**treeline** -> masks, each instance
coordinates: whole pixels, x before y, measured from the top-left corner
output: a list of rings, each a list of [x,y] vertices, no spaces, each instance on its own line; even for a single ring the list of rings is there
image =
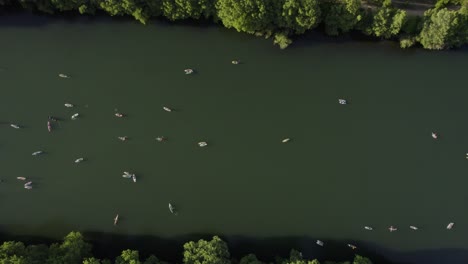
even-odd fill
[[[209,19],[222,23],[226,28],[233,28],[240,32],[244,32],[273,39],[281,48],[285,48],[292,42],[291,38],[318,27],[323,28],[327,35],[335,36],[353,31],[359,31],[366,35],[381,39],[392,39],[399,40],[401,48],[408,48],[418,43],[427,49],[445,49],[462,46],[468,42],[468,0],[438,0],[432,9],[427,10],[423,16],[410,16],[405,11],[394,6],[391,0],[0,0],[0,5],[20,6],[27,9],[50,13],[69,11],[77,11],[82,14],[93,14],[98,10],[102,10],[113,16],[130,15],[145,25],[152,17],[164,17],[172,21],[188,19],[198,20],[202,18]]]
[[[43,244],[26,246],[21,242],[12,241],[4,242],[0,247],[0,263],[5,264],[113,264],[169,264],[167,261],[163,261],[152,255],[143,260],[141,259],[137,250],[128,249],[122,251],[121,255],[116,257],[113,261],[109,259],[99,259],[92,256],[92,246],[84,240],[83,236],[78,232],[70,232],[61,243],[55,243],[49,246]],[[250,254],[238,260],[231,258],[227,244],[217,236],[214,236],[211,241],[201,240],[195,242],[191,241],[184,244],[183,248],[182,261],[185,264],[266,264],[267,262],[260,261],[254,254]],[[303,259],[302,254],[295,250],[291,250],[289,258],[276,258],[274,264],[321,264],[317,259],[309,260]],[[356,255],[352,262],[332,262],[328,261],[324,264],[372,264],[369,259]]]

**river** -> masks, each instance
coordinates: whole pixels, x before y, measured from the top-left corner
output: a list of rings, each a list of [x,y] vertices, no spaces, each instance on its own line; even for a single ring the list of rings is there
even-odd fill
[[[466,79],[468,56],[467,50],[430,52],[421,49],[401,50],[393,43],[303,38],[284,51],[274,46],[270,41],[214,26],[175,25],[159,21],[147,26],[128,20],[80,18],[69,19],[16,15],[0,17],[0,75],[1,85],[0,108],[0,159],[2,166],[0,189],[0,230],[9,234],[60,238],[72,230],[129,236],[140,235],[169,238],[193,234],[215,234],[259,239],[306,236],[311,242],[301,247],[320,251],[314,240],[333,241],[347,251],[347,242],[394,260],[406,259],[406,253],[454,250],[466,264],[468,245],[467,177],[468,127],[465,119],[468,114]],[[49,133],[46,125],[49,114],[60,119]],[[131,171],[137,175],[137,183],[121,177],[123,171]],[[24,190],[21,175],[34,183],[32,190]],[[169,201],[177,207],[178,216],[171,214],[168,209]],[[195,68],[195,74],[184,75],[185,68]],[[121,217],[118,226],[112,225],[116,213]],[[347,106],[338,104],[339,97],[348,100]],[[117,136],[129,136],[128,142],[118,141]],[[196,144],[205,140],[209,146],[201,148]],[[392,224],[399,231],[390,233],[387,229]],[[74,112],[81,114],[77,120],[69,119]],[[9,123],[20,124],[21,129],[10,128]],[[85,157],[84,163],[73,163],[78,157]],[[125,118],[114,117],[115,112],[125,113]],[[452,230],[445,229],[449,222],[456,223]],[[158,136],[167,137],[165,142],[155,141]],[[59,73],[67,74],[72,78],[58,78]],[[74,108],[65,108],[64,103],[74,103]],[[163,105],[172,108],[172,112],[163,111]],[[372,226],[374,231],[365,231],[363,226]],[[431,136],[431,132],[439,133],[436,141]],[[32,156],[39,149],[46,154]],[[419,230],[410,230],[409,225],[417,226]],[[241,60],[237,66],[231,60]]]

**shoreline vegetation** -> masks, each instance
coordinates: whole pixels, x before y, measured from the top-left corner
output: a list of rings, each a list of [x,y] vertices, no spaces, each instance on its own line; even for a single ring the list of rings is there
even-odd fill
[[[133,264],[168,264],[170,263],[159,259],[155,256],[151,255],[144,259],[141,258],[138,250],[128,249],[122,251],[120,256],[116,256],[114,260],[106,259],[100,259],[93,257],[91,244],[85,241],[84,237],[78,232],[70,232],[61,243],[53,243],[49,246],[44,244],[32,245],[26,245],[22,242],[12,241],[5,241],[0,247],[0,263],[23,264]],[[182,263],[187,264],[265,264],[269,263],[274,264],[321,264],[317,259],[310,260],[304,259],[301,252],[295,250],[291,250],[289,257],[285,258],[275,257],[275,261],[271,262],[265,262],[260,260],[253,254],[249,254],[239,259],[232,259],[227,244],[216,235],[210,241],[202,240],[186,242],[183,246],[182,258]],[[339,262],[327,261],[321,263],[328,264],[373,264],[369,259],[356,254],[352,261]]]
[[[209,19],[238,31],[272,39],[274,43],[283,49],[291,44],[293,38],[315,29],[323,31],[330,36],[336,36],[353,32],[359,32],[376,40],[386,39],[399,41],[401,49],[416,46],[421,46],[426,49],[435,50],[447,49],[460,47],[468,43],[468,0],[392,0],[343,0],[39,0],[0,0],[0,6],[4,8],[17,8],[53,14],[59,12],[78,12],[82,14],[92,15],[101,10],[113,16],[131,16],[145,25],[153,18],[163,17],[169,21]]]

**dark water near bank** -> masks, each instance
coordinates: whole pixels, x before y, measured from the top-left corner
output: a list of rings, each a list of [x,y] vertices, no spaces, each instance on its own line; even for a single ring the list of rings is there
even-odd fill
[[[315,247],[316,238],[348,254],[346,243],[356,244],[362,252],[383,255],[390,259],[420,261],[419,255],[439,261],[442,256],[459,257],[450,263],[466,263],[468,244],[467,179],[468,125],[464,120],[468,113],[466,79],[468,56],[466,51],[430,52],[419,50],[402,51],[392,43],[300,40],[292,48],[282,51],[265,40],[213,26],[200,27],[162,24],[143,26],[135,22],[86,19],[67,20],[19,16],[0,18],[0,79],[1,85],[0,108],[0,160],[2,167],[0,190],[0,231],[17,236],[30,235],[57,239],[72,230],[85,231],[103,243],[105,234],[112,234],[128,241],[143,234],[156,240],[180,239],[197,234],[219,234],[236,244],[238,240],[262,246],[274,240],[281,249],[295,243],[297,248],[320,256],[329,249]],[[48,114],[62,118],[49,134],[46,124]],[[31,178],[34,190],[25,190],[17,176]],[[121,178],[122,170],[137,173],[137,183]],[[177,206],[179,213],[176,217],[168,211],[169,201]],[[195,68],[196,75],[183,75],[184,68]],[[338,105],[338,98],[348,98],[349,105]],[[168,141],[160,144],[154,139],[162,134]],[[14,130],[8,123],[19,123],[24,129]],[[198,148],[198,141],[208,141],[208,148]],[[130,136],[129,142],[119,142],[117,136]],[[112,226],[116,213],[121,217],[118,226]],[[33,157],[31,152],[45,150],[45,155]],[[128,116],[121,119],[114,117],[115,110]],[[432,130],[441,134],[438,140],[431,139]],[[78,165],[72,161],[85,156],[86,161]],[[449,231],[444,226],[455,221],[455,228]],[[80,113],[79,120],[69,120],[73,113]],[[70,79],[57,78],[59,73],[71,75]],[[390,225],[398,227],[398,232],[387,232]],[[162,110],[163,105],[173,108],[171,114]],[[374,232],[364,231],[364,225],[373,226]],[[64,108],[66,101],[75,104],[74,108]],[[231,65],[233,59],[242,60],[241,65]],[[287,145],[280,142],[286,137],[292,139]],[[411,231],[409,225],[419,226],[420,230]]]

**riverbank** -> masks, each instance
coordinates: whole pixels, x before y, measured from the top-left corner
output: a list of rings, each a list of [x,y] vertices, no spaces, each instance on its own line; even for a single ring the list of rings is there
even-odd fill
[[[316,245],[317,239],[307,236],[261,237],[237,236],[220,236],[228,245],[231,258],[239,260],[244,256],[254,253],[258,259],[268,263],[275,263],[275,260],[288,258],[292,248],[302,253],[304,259],[332,260],[341,263],[354,258],[356,254],[370,258],[375,264],[417,264],[421,263],[430,264],[450,263],[455,264],[465,264],[468,257],[468,250],[460,248],[450,248],[446,247],[433,249],[402,251],[374,244],[367,241],[324,239],[324,247]],[[150,236],[126,236],[93,232],[85,232],[84,236],[93,246],[96,257],[103,259],[109,256],[118,256],[123,249],[138,249],[141,257],[147,257],[154,254],[161,259],[179,264],[182,257],[181,250],[185,242],[203,239],[209,241],[214,236],[209,234],[194,234],[171,238],[166,238]],[[347,246],[348,242],[360,246],[353,250]]]
[[[88,242],[79,232],[70,232],[61,243],[41,244],[28,245],[20,241],[3,241],[0,247],[0,262],[5,263],[20,263],[24,264],[41,263],[92,264],[108,264],[112,263],[121,264],[168,264],[171,262],[161,260],[156,256],[152,254],[148,256],[141,256],[138,249],[126,249],[122,250],[120,256],[107,256],[101,259],[95,257],[93,253],[93,245]],[[173,263],[195,264],[199,263],[210,264],[228,264],[232,263],[249,264],[261,264],[267,262],[257,259],[256,254],[250,253],[237,259],[231,257],[228,244],[218,237],[214,236],[209,240],[202,239],[195,241],[188,241],[183,244],[183,251],[179,248],[179,256],[183,256],[182,259],[174,259]],[[269,263],[284,264],[304,264],[308,263],[319,264],[320,262],[316,259],[306,259],[300,251],[291,249],[288,257],[283,257],[276,255],[271,257]],[[372,264],[370,260],[355,254],[353,264]],[[327,261],[328,264],[338,263],[339,262]]]
[[[159,238],[151,236],[122,236],[113,234],[93,233],[82,233],[72,232],[61,241],[57,241],[43,238],[26,236],[16,237],[0,233],[0,261],[11,259],[13,254],[27,261],[22,263],[27,264],[34,263],[43,264],[50,260],[54,259],[59,261],[66,256],[65,251],[49,250],[58,246],[63,249],[63,244],[68,244],[65,249],[79,253],[79,259],[87,259],[86,264],[102,264],[113,263],[123,252],[144,264],[154,264],[183,263],[183,246],[190,241],[196,242],[201,240],[208,243],[212,242],[213,235],[196,235],[180,237],[175,239]],[[254,239],[243,236],[241,237],[222,237],[218,244],[225,242],[229,253],[229,259],[231,263],[238,263],[261,264],[266,263],[275,264],[301,257],[297,253],[301,254],[303,260],[319,259],[321,264],[325,260],[336,260],[324,262],[328,264],[345,264],[347,260],[352,260],[357,255],[370,257],[372,263],[385,264],[417,264],[421,263],[436,264],[444,263],[459,264],[464,264],[468,258],[468,251],[460,249],[441,248],[437,249],[407,252],[400,252],[380,247],[369,250],[366,245],[353,250],[348,247],[343,247],[344,241],[326,241],[323,247],[318,246],[315,240],[305,237],[263,238]],[[252,259],[251,253],[257,258],[259,262],[238,262],[244,257],[248,256]],[[381,254],[393,255],[393,261],[386,260]],[[15,243],[5,243],[9,241],[15,241]],[[79,260],[75,263],[84,263]],[[32,257],[36,262],[30,261]],[[156,256],[158,261],[154,262]],[[94,258],[94,262],[89,259]]]
[[[310,30],[320,29],[330,36],[335,36],[348,33],[352,31],[358,31],[377,40],[382,39],[387,39],[399,41],[402,48],[408,48],[420,44],[423,48],[438,50],[460,47],[468,43],[468,0],[408,1],[396,1],[394,5],[391,0],[332,0],[328,1],[308,0],[299,3],[289,0],[274,1],[242,0],[206,0],[202,1],[184,0],[175,2],[171,0],[147,1],[106,1],[84,0],[77,1],[67,0],[54,1],[50,0],[36,2],[22,2],[18,5],[10,1],[2,1],[0,5],[6,7],[10,6],[52,14],[59,12],[78,12],[82,14],[93,15],[98,11],[103,11],[113,16],[132,16],[143,24],[147,24],[151,19],[162,17],[170,21],[210,19],[227,27],[242,32],[273,39],[273,42],[283,48],[288,47],[296,36],[301,35]]]

